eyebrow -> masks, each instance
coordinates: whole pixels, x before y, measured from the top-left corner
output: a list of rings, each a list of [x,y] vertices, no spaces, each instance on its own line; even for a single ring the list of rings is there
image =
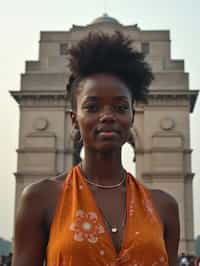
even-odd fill
[[[94,96],[86,96],[82,99],[85,100],[94,100],[94,101],[98,100],[98,97]]]
[[[85,100],[98,101],[100,97],[94,96],[89,96],[85,97],[86,98],[82,100]],[[114,98],[113,96],[114,100],[126,100],[129,98],[126,96],[114,96]]]

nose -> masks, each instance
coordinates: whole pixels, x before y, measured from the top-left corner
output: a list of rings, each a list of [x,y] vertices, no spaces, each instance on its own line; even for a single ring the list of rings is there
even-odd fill
[[[111,122],[115,121],[116,117],[115,119],[115,115],[112,107],[107,107],[103,108],[103,109],[100,115],[100,122]]]

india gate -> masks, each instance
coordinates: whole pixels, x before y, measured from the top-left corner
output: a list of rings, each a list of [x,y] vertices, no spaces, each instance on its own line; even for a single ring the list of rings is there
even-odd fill
[[[191,168],[190,121],[190,113],[193,112],[198,93],[196,90],[189,90],[189,75],[184,70],[184,60],[171,60],[170,32],[166,30],[143,30],[137,25],[123,25],[115,19],[105,14],[86,26],[73,25],[69,31],[55,31],[41,32],[39,46],[39,57],[37,61],[26,61],[25,73],[21,75],[21,81],[19,90],[10,92],[19,105],[20,113],[19,140],[17,152],[18,156],[18,162],[16,174],[16,208],[19,201],[20,194],[25,186],[40,179],[54,176],[70,168],[75,161],[77,156],[71,136],[70,106],[66,94],[66,85],[70,74],[68,68],[68,48],[92,31],[99,31],[109,33],[120,31],[134,40],[133,47],[146,54],[146,59],[150,64],[156,77],[150,88],[147,104],[136,103],[136,114],[133,132],[136,167],[136,176],[148,187],[164,190],[175,197],[179,205],[181,228],[180,252],[194,253],[193,226],[193,203],[192,186],[193,174]]]

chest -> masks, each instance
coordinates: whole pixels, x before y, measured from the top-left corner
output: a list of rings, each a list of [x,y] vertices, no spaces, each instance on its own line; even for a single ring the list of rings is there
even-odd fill
[[[114,247],[118,253],[121,247],[124,235],[124,231],[126,222],[127,201],[126,192],[125,186],[118,189],[109,190],[95,189],[94,187],[90,187],[93,194],[98,209],[99,209],[103,219],[103,221],[108,232],[111,237]]]
[[[51,225],[51,229],[47,251],[47,262],[51,261],[56,265],[62,265],[62,263],[72,263],[69,265],[115,265],[113,263],[119,260],[128,261],[123,265],[128,266],[129,262],[141,265],[152,265],[155,261],[159,265],[158,260],[167,262],[162,233],[162,229],[153,209],[151,205],[142,190],[136,189],[135,185],[127,185],[126,189],[122,189],[110,191],[93,189],[81,180],[74,180],[66,188],[62,195],[61,199],[58,203],[58,207]],[[112,233],[112,227],[119,229],[117,233]],[[124,216],[126,213],[124,225],[122,227]],[[144,251],[146,255],[144,259]]]

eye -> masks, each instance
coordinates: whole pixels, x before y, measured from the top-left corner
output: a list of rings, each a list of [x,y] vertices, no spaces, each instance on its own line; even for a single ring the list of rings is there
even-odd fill
[[[98,111],[98,107],[97,104],[93,103],[89,104],[87,104],[83,106],[84,107],[82,108],[88,112],[97,112]]]
[[[128,111],[129,111],[129,105],[125,104],[119,104],[121,105],[117,105],[114,107],[115,111],[119,112],[120,113],[124,113]]]

